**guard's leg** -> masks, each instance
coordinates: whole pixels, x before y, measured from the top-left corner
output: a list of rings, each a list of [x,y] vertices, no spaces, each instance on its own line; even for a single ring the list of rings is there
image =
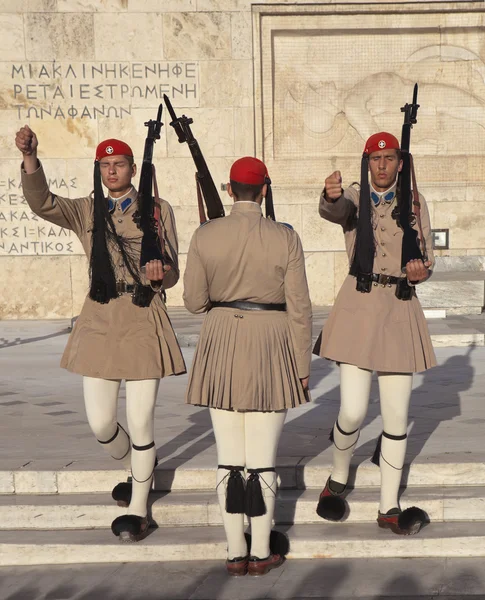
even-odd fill
[[[216,441],[218,461],[216,484],[217,493],[228,547],[228,555],[227,570],[232,575],[244,575],[247,571],[247,544],[244,533],[244,482],[242,476],[242,472],[246,464],[244,428],[244,413],[220,409],[211,408],[210,413]]]
[[[246,493],[246,512],[251,522],[251,556],[249,564],[249,575],[262,575],[281,564],[284,557],[278,554],[276,549],[272,555],[270,547],[270,537],[272,528],[277,488],[277,479],[275,468],[278,445],[286,416],[286,410],[275,412],[245,412],[245,430],[246,462],[248,474]]]
[[[420,509],[413,507],[401,512],[398,498],[407,445],[407,431],[409,406],[412,388],[412,374],[391,374],[379,373],[378,376],[383,424],[383,432],[381,442],[379,461],[381,473],[381,487],[380,506],[378,522],[381,527],[390,528],[396,533],[405,534],[417,533],[426,519],[425,513]]]
[[[112,524],[112,530],[114,534],[119,536],[121,541],[129,542],[138,541],[145,536],[149,528],[149,520],[147,514],[148,497],[151,486],[156,457],[156,449],[154,439],[154,412],[159,383],[159,379],[149,379],[145,380],[126,380],[127,404],[126,402],[128,427],[132,441],[131,465],[132,479],[132,492],[127,514],[117,518]]]
[[[120,380],[110,380],[88,377],[83,377],[83,385],[85,406],[88,422],[95,436],[109,454],[126,468],[130,468],[130,451],[131,447],[129,436],[117,421],[117,409]]]
[[[340,367],[341,402],[339,414],[331,435],[331,439],[334,443],[333,452],[333,466],[332,473],[320,495],[316,512],[322,518],[333,521],[339,521],[344,517],[347,510],[347,504],[344,498],[348,478],[351,459],[358,440],[361,426],[367,414],[372,376],[372,372],[352,365],[342,363]]]
[[[348,479],[350,463],[359,435],[360,429],[368,410],[370,392],[372,377],[372,371],[362,369],[350,364],[340,364],[340,373],[341,403],[338,417],[333,429],[333,439],[334,443],[333,454],[333,465],[331,481],[345,485]]]

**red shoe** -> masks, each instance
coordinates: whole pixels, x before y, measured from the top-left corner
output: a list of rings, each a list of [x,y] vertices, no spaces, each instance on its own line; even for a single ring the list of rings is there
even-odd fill
[[[341,521],[348,510],[348,505],[344,497],[348,488],[344,488],[342,492],[338,493],[333,491],[330,487],[331,478],[329,477],[323,490],[320,495],[316,511],[321,518],[332,521]]]
[[[239,557],[232,559],[226,559],[226,569],[229,575],[235,577],[243,576],[247,574],[248,570],[248,566],[249,554],[245,557]]]
[[[266,559],[260,559],[256,557],[250,557],[249,559],[248,572],[250,576],[261,576],[267,574],[271,570],[277,568],[282,565],[285,559],[281,556],[277,554],[270,554]]]
[[[418,533],[422,527],[429,523],[429,518],[423,510],[417,507],[411,507],[402,511],[398,508],[391,509],[385,514],[379,511],[377,521],[379,527],[385,529],[389,529],[396,534],[401,535],[414,535]]]

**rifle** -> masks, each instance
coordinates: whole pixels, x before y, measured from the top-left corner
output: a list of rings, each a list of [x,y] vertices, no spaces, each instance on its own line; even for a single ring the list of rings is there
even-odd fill
[[[403,238],[401,262],[401,268],[405,269],[406,265],[410,260],[417,259],[424,260],[423,254],[420,248],[420,242],[418,232],[412,228],[410,221],[412,216],[411,205],[412,198],[422,242],[424,243],[424,238],[421,228],[419,195],[416,187],[412,156],[410,153],[410,136],[413,125],[417,123],[417,113],[419,106],[417,103],[418,83],[414,85],[413,99],[411,104],[406,103],[401,109],[404,114],[404,121],[402,129],[401,144],[401,152],[403,164],[402,170],[400,176],[399,193],[400,197],[399,218],[399,223],[403,231]],[[413,192],[411,185],[411,178],[413,181]]]
[[[150,120],[144,124],[148,127],[148,133],[146,138],[137,200],[138,208],[134,216],[135,221],[143,233],[141,246],[140,265],[142,271],[148,261],[159,260],[166,264],[172,264],[172,260],[165,250],[164,236],[161,227],[160,207],[158,203],[158,193],[153,162],[153,151],[156,140],[160,139],[160,134],[163,124],[161,120],[163,107],[160,103],[156,120]],[[156,198],[151,194],[154,186],[156,191]]]
[[[201,223],[205,222],[205,215],[201,200],[202,195],[207,209],[207,213],[209,220],[226,216],[220,197],[198,143],[192,133],[190,126],[194,120],[184,115],[177,117],[168,97],[164,94],[164,101],[172,119],[170,124],[174,129],[177,135],[179,143],[187,142],[196,167],[196,181],[199,204],[199,210]]]

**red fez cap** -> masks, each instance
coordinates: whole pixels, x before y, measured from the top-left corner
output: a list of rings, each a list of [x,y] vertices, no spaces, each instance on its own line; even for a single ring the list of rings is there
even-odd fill
[[[268,172],[264,163],[258,159],[253,157],[243,157],[234,162],[230,171],[230,180],[240,183],[255,185],[261,185],[265,183],[268,176]]]
[[[96,160],[99,161],[103,158],[115,155],[120,155],[129,156],[133,157],[133,152],[129,145],[124,142],[120,140],[114,139],[107,139],[99,144],[96,150]]]
[[[374,152],[379,151],[386,149],[400,149],[400,145],[398,139],[393,135],[389,133],[385,132],[380,132],[370,136],[365,145],[364,153],[369,155]]]

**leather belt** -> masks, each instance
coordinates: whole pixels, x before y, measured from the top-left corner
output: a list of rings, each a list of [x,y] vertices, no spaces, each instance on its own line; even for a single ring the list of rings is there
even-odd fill
[[[404,280],[407,278],[403,278],[392,276],[382,274],[374,273],[367,274],[359,273],[358,278],[362,282],[379,284],[384,286],[389,285],[397,284],[404,279]]]
[[[129,284],[122,280],[118,280],[116,283],[116,290],[118,294],[125,293],[133,293],[135,290],[135,285],[137,284]]]
[[[257,303],[246,301],[235,301],[231,302],[211,302],[212,308],[224,307],[233,308],[240,310],[259,311],[286,311],[286,304],[271,304]]]

